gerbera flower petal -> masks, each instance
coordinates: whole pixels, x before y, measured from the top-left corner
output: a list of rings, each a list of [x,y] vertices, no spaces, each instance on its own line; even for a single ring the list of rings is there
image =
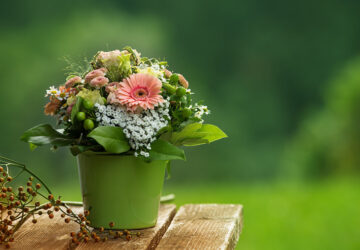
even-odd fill
[[[119,103],[126,106],[129,111],[135,112],[139,110],[139,108],[146,110],[149,109],[153,109],[158,104],[164,101],[160,93],[162,84],[160,80],[152,75],[141,73],[131,75],[118,84],[116,89],[112,88],[109,88],[112,94],[108,98],[109,103],[113,104],[117,104]]]

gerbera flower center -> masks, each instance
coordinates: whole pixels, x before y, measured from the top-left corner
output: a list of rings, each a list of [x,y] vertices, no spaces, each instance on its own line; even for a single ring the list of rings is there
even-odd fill
[[[137,87],[134,91],[133,89],[132,95],[134,99],[143,99],[147,97],[148,95],[148,90],[146,88],[140,87],[138,89]]]

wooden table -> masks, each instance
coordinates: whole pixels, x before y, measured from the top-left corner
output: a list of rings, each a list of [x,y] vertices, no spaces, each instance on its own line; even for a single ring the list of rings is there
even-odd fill
[[[242,205],[202,204],[189,204],[181,207],[176,212],[176,206],[172,204],[163,204],[160,206],[158,222],[156,226],[152,228],[140,230],[142,236],[134,237],[129,241],[121,239],[111,240],[104,242],[97,242],[82,243],[75,249],[184,249],[234,249],[238,240],[242,227],[242,213],[243,209]],[[31,220],[26,221],[22,228],[15,234],[15,242],[11,244],[11,249],[71,249],[70,240],[70,232],[77,231],[78,225],[74,223],[65,224],[60,216],[56,215],[52,222],[45,216],[40,217],[37,224],[31,223]],[[81,212],[82,208],[78,207],[72,207],[74,212]]]

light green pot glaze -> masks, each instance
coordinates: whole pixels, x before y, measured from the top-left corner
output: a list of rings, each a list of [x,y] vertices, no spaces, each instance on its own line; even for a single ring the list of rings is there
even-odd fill
[[[165,170],[167,161],[154,161],[147,163],[133,156],[123,156],[107,154],[83,153],[77,156],[79,173],[84,206],[85,209],[90,211],[89,219],[92,227],[98,228],[99,227],[109,228],[109,222],[115,222],[115,229],[137,229],[151,227],[155,225],[157,221],[161,192],[163,185]]]

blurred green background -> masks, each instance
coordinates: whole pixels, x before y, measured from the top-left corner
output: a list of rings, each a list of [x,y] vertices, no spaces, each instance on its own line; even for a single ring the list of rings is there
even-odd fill
[[[193,203],[242,203],[245,208],[245,224],[237,249],[360,249],[360,216],[359,212],[360,198],[360,57],[359,1],[311,1],[261,0],[189,1],[148,1],[144,0],[130,1],[38,1],[4,1],[0,10],[0,121],[1,154],[25,163],[42,177],[65,199],[81,199],[75,160],[66,148],[52,154],[46,146],[30,153],[29,146],[19,140],[23,131],[39,123],[54,123],[52,119],[43,115],[43,106],[47,101],[44,94],[48,86],[64,83],[65,56],[78,60],[91,56],[98,50],[111,50],[130,45],[139,50],[143,55],[167,60],[174,71],[183,73],[200,100],[204,100],[212,112],[207,121],[218,125],[228,134],[229,138],[204,146],[186,149],[188,161],[173,163],[172,178],[166,182],[164,193],[176,193],[176,204]]]

